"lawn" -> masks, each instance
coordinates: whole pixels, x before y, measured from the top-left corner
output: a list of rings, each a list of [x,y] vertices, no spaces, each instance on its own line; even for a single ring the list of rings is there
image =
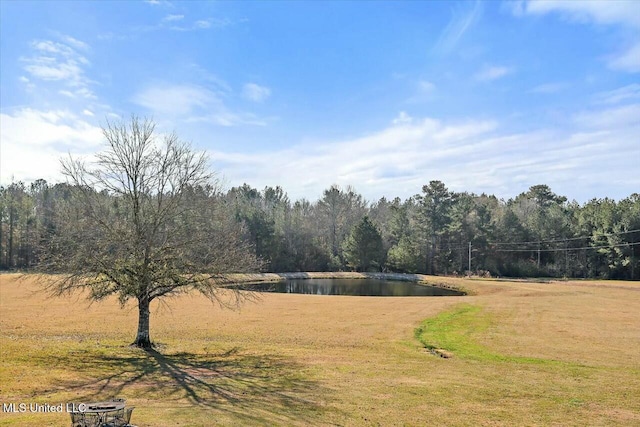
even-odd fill
[[[32,276],[0,275],[0,402],[5,403],[60,403],[104,400],[118,395],[136,407],[131,421],[141,427],[235,425],[409,425],[508,425],[609,426],[640,425],[640,282],[593,281],[544,282],[430,278],[471,292],[464,297],[362,297],[268,294],[236,311],[223,310],[197,295],[178,297],[152,308],[151,333],[158,346],[152,353],[127,346],[134,336],[138,314],[133,304],[121,309],[115,299],[90,304],[80,296],[51,299],[42,294]],[[66,413],[0,413],[0,426],[68,426],[71,420]],[[450,359],[432,354],[440,348]]]

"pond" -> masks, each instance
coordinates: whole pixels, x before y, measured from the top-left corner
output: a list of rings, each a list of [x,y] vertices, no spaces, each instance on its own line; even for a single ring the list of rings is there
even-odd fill
[[[421,285],[412,282],[375,279],[290,279],[275,283],[264,283],[252,285],[253,290],[265,292],[290,293],[324,295],[380,296],[461,296],[465,293],[449,289],[445,289],[433,286]]]

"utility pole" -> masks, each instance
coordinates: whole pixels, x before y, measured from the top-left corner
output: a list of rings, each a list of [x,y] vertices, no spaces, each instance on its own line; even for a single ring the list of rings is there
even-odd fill
[[[472,248],[472,244],[473,243],[469,242],[468,251],[468,267],[469,275],[471,275],[471,262]]]
[[[540,268],[540,247],[541,243],[539,241],[538,243],[537,260],[537,265],[538,271]]]
[[[637,261],[639,257],[636,254],[636,247],[637,247],[639,243],[637,239],[637,234],[633,233],[635,234],[631,236],[633,240],[631,244],[631,274],[632,280],[635,280],[637,275],[635,261]]]
[[[569,256],[568,249],[568,241],[569,240],[565,241],[565,275],[568,279],[569,275],[569,264],[568,260]]]

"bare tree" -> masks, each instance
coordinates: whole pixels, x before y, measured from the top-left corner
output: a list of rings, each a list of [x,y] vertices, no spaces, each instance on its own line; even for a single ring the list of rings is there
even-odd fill
[[[136,300],[139,311],[138,329],[134,344],[146,348],[151,346],[149,329],[150,304],[153,300],[191,291],[199,291],[208,298],[226,306],[238,304],[250,295],[236,288],[228,289],[219,281],[221,273],[255,271],[261,267],[250,246],[242,241],[239,225],[226,214],[204,153],[196,153],[173,133],[159,138],[154,135],[155,125],[152,121],[133,116],[129,122],[108,122],[102,131],[108,145],[91,164],[70,157],[62,162],[63,171],[72,189],[71,196],[58,211],[55,236],[42,247],[42,273],[62,273],[55,275],[42,275],[50,281],[48,285],[53,294],[60,296],[84,288],[92,300],[100,300],[115,294],[123,306],[130,299]]]

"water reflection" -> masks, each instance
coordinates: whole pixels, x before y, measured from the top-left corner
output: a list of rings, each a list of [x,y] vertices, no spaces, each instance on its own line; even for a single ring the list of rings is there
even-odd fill
[[[460,296],[464,293],[453,290],[430,286],[420,285],[410,282],[395,281],[374,279],[290,279],[276,283],[257,284],[252,286],[257,291],[285,293],[311,294],[322,295],[342,295],[365,296]]]

